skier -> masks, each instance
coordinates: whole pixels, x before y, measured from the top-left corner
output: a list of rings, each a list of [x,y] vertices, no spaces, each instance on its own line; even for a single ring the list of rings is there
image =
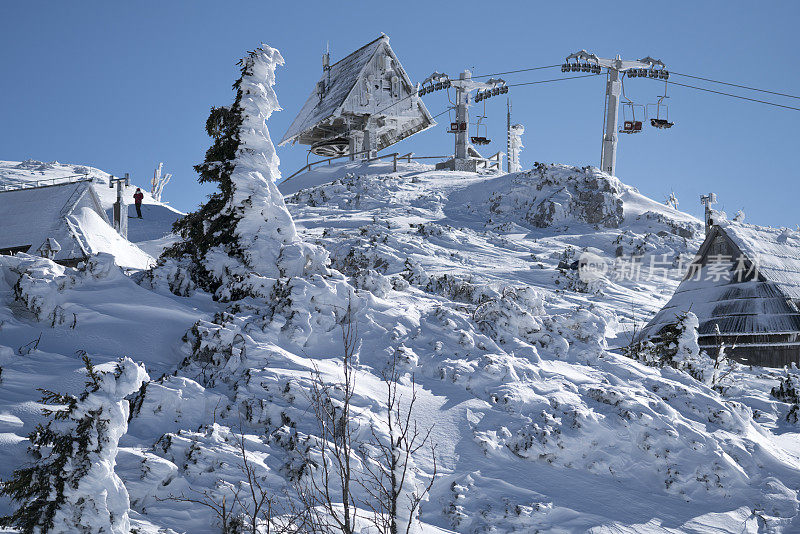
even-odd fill
[[[137,215],[138,219],[142,219],[142,215],[141,208],[143,198],[143,194],[139,188],[137,188],[133,196],[134,198]]]

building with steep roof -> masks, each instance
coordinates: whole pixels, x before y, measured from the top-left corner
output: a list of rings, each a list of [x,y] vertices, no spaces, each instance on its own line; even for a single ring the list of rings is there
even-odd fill
[[[800,238],[800,232],[759,226],[724,220],[714,220],[709,227],[706,238],[672,298],[643,329],[637,340],[656,340],[664,327],[675,322],[678,315],[690,311],[697,315],[699,322],[699,340],[701,348],[714,355],[721,345],[725,345],[727,355],[745,364],[777,367],[800,361]]]
[[[311,153],[326,156],[334,156],[381,150],[434,125],[434,121],[390,45],[388,36],[382,35],[331,66],[327,53],[323,60],[323,74],[305,104],[284,135],[280,145],[297,143],[310,146]]]
[[[135,268],[145,268],[155,260],[119,235],[111,226],[97,194],[92,186],[91,180],[83,180],[64,181],[49,185],[0,191],[0,254],[10,254],[25,253],[44,256],[64,265],[75,265],[93,254],[104,252],[114,255],[118,265]]]

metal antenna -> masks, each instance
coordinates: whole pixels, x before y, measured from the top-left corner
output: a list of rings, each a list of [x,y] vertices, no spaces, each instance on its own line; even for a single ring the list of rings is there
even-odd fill
[[[717,203],[717,198],[715,193],[710,193],[707,195],[702,195],[700,198],[701,204],[705,206],[705,223],[706,235],[708,235],[713,224],[711,204]]]
[[[514,166],[512,161],[513,157],[512,137],[511,124],[511,115],[512,109],[511,100],[509,96],[507,99],[507,172],[511,173]]]

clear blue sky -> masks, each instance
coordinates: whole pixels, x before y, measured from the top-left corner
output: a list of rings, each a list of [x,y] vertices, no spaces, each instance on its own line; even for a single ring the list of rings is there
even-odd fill
[[[137,183],[146,184],[159,160],[174,175],[164,198],[183,211],[193,209],[211,189],[199,186],[192,165],[201,162],[210,141],[202,131],[209,107],[232,102],[237,59],[262,41],[281,50],[287,64],[278,70],[276,91],[284,111],[274,114],[268,124],[274,141],[278,142],[321,75],[321,53],[330,41],[333,62],[384,32],[414,82],[436,70],[454,75],[465,67],[478,74],[560,63],[568,53],[584,48],[601,56],[661,57],[670,70],[800,95],[800,67],[796,55],[800,2],[703,1],[639,2],[499,2],[221,1],[29,1],[3,2],[0,20],[0,47],[2,51],[0,159],[35,159],[88,164],[115,174],[130,172]],[[620,137],[617,176],[659,201],[674,189],[684,210],[700,215],[699,194],[715,191],[729,216],[742,207],[751,223],[794,227],[798,222],[798,112],[675,87],[670,89],[670,117],[677,125],[665,133],[649,128],[641,135]],[[511,89],[515,121],[525,124],[523,163],[528,167],[535,161],[599,165],[604,82],[600,77]],[[452,138],[444,132],[445,115],[438,127],[413,137],[396,148],[421,154],[444,154],[452,150]],[[490,151],[505,149],[505,99],[488,100]],[[631,80],[625,87],[635,102],[653,102],[663,86],[649,80]],[[283,175],[288,176],[306,161],[303,146],[279,148]],[[559,68],[506,77],[510,83],[562,76]],[[446,96],[440,91],[424,98],[433,114],[447,108]],[[800,100],[770,96],[771,100],[800,108]],[[769,96],[737,89],[736,93],[759,98]],[[714,89],[728,91],[724,86],[703,84]]]

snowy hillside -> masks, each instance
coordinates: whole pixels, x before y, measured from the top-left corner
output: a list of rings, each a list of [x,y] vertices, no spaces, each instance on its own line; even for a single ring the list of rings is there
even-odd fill
[[[378,375],[395,355],[402,367],[401,393],[409,397],[411,373],[418,384],[417,419],[436,445],[437,476],[421,514],[425,532],[787,532],[799,530],[800,429],[785,421],[789,405],[768,394],[784,374],[777,370],[734,368],[717,390],[679,370],[646,366],[619,354],[637,322],[640,326],[668,299],[679,279],[618,274],[619,260],[633,255],[677,266],[691,258],[702,240],[702,222],[651,200],[597,169],[542,165],[513,175],[455,173],[417,164],[400,164],[396,174],[382,165],[352,163],[302,175],[280,186],[303,246],[320,246],[331,255],[329,271],[264,279],[263,296],[229,304],[186,283],[179,270],[163,269],[128,277],[103,256],[77,271],[40,259],[0,256],[0,415],[1,479],[27,461],[25,437],[41,419],[38,388],[78,392],[84,380],[82,350],[99,365],[126,356],[143,363],[152,380],[132,399],[130,422],[116,458],[116,471],[130,494],[132,525],[144,532],[220,532],[209,508],[171,499],[193,490],[219,491],[241,480],[239,432],[263,484],[278,493],[314,459],[317,428],[308,403],[313,369],[332,382],[340,380],[340,311],[352,305],[360,341],[353,409],[361,438],[382,418],[385,392]],[[589,255],[608,262],[608,271],[586,280],[574,267]],[[432,456],[427,451],[416,460],[421,481],[433,474]],[[0,515],[12,509],[8,500],[0,502]]]
[[[88,176],[92,178],[95,184],[94,188],[111,219],[111,209],[116,199],[116,188],[108,187],[110,175],[98,169],[82,165],[64,164],[57,162],[43,162],[35,160],[28,160],[23,162],[11,161],[0,161],[0,190],[33,184],[46,185],[72,178]],[[133,197],[136,187],[140,187],[144,195],[142,211],[145,219],[144,223],[132,218],[129,222],[129,232],[128,237],[131,242],[138,243],[161,239],[172,231],[172,224],[182,213],[164,203],[154,200],[149,192],[148,180],[142,180],[134,177],[130,186],[124,188],[124,198],[129,205],[133,203]],[[143,248],[149,253],[153,253],[152,247],[145,243]],[[131,205],[129,216],[135,215]]]

